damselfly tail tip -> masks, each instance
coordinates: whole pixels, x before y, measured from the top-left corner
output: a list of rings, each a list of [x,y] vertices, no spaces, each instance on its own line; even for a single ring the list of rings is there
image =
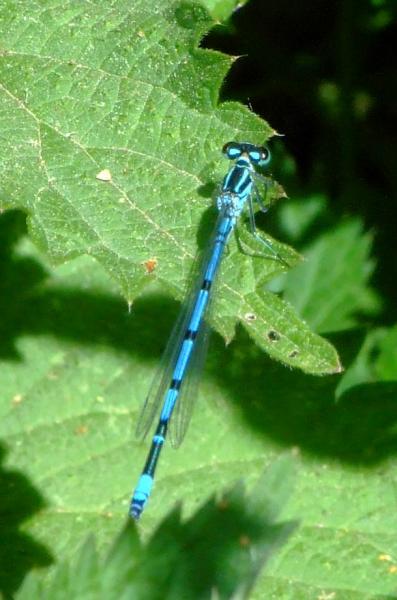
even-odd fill
[[[132,501],[130,507],[129,512],[129,516],[137,522],[140,518],[143,508],[144,507],[134,501]]]
[[[147,502],[150,495],[151,490],[153,483],[153,476],[146,473],[143,473],[140,477],[136,488],[132,496],[129,513],[134,520],[138,520]]]

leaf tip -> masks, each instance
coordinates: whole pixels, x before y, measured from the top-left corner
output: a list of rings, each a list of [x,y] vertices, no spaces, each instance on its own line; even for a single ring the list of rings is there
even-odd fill
[[[275,136],[276,137],[285,137],[285,134],[280,133],[276,130],[272,128],[270,134],[271,137]]]
[[[337,360],[337,364],[335,370],[332,372],[336,374],[344,372],[344,368],[338,356]]]

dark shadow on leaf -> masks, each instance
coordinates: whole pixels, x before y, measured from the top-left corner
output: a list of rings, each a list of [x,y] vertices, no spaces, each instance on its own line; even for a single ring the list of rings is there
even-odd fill
[[[16,471],[10,470],[0,466],[0,550],[0,590],[5,598],[11,598],[13,593],[18,588],[26,574],[34,567],[44,567],[50,565],[53,560],[48,550],[41,544],[37,542],[30,536],[20,531],[23,522],[44,507],[44,501],[28,480],[21,474]],[[4,462],[5,450],[0,444],[0,463]]]
[[[122,297],[114,295],[74,288],[47,286],[46,282],[48,275],[40,263],[33,259],[15,256],[14,249],[21,237],[26,234],[25,217],[20,211],[8,211],[0,219],[0,357],[10,360],[21,360],[14,344],[19,337],[26,334],[41,335],[49,335],[89,345],[106,344],[125,352],[138,352],[148,356],[158,355],[166,341],[179,307],[178,303],[160,295],[149,296],[142,300],[137,300],[131,313]],[[157,337],[153,327],[153,317],[161,313],[164,317],[156,322]]]
[[[134,590],[145,590],[144,596],[153,600],[165,598],[209,598],[214,596],[220,598],[247,597],[263,566],[286,540],[296,526],[296,522],[279,522],[280,513],[291,494],[293,486],[293,464],[286,456],[271,465],[254,487],[246,492],[241,482],[225,492],[218,498],[210,498],[196,513],[182,522],[179,508],[174,509],[162,522],[147,544],[137,551],[137,540],[134,526],[129,522],[115,544],[105,568],[109,570],[118,565],[129,565],[128,556],[136,556],[136,562],[130,566],[131,578],[134,582]]]
[[[202,197],[206,199],[215,197],[217,189],[219,189],[219,183],[217,183],[213,181],[212,181],[202,185],[197,189],[197,193]]]
[[[206,251],[208,244],[208,240],[212,233],[214,229],[217,216],[217,212],[214,204],[207,208],[203,214],[201,219],[197,233],[197,243],[199,250],[200,255]]]
[[[282,511],[292,494],[295,476],[295,466],[292,457],[285,455],[272,463],[247,492],[241,482],[206,501],[194,515],[182,520],[179,506],[175,507],[164,519],[148,540],[142,540],[135,521],[128,519],[104,560],[99,554],[92,533],[72,562],[58,565],[49,576],[43,587],[45,598],[122,598],[160,600],[166,599],[201,600],[212,598],[248,598],[251,590],[263,567],[284,543],[298,523],[282,521]],[[39,592],[35,597],[41,597]]]
[[[33,289],[45,279],[47,275],[42,267],[36,260],[25,257],[14,256],[14,247],[26,233],[26,216],[20,211],[10,211],[1,215],[0,222],[0,312],[1,316],[0,323],[0,357],[17,358],[18,356],[14,346],[14,341],[18,328],[18,322],[23,322],[26,314],[28,313],[29,299]]]
[[[266,435],[283,447],[297,447],[307,453],[350,464],[373,465],[397,453],[397,382],[381,382],[358,385],[345,391],[337,401],[335,397],[335,390],[339,376],[314,377],[290,370],[264,356],[248,337],[246,333],[240,330],[235,343],[226,350],[218,343],[216,357],[212,357],[214,375],[241,412],[250,427],[261,435]],[[217,368],[220,363],[223,369]]]
[[[208,366],[209,370],[243,414],[248,424],[261,435],[269,436],[282,447],[298,446],[303,451],[350,463],[373,464],[397,452],[397,440],[392,431],[397,419],[397,404],[393,400],[397,395],[397,383],[378,383],[362,385],[348,390],[336,402],[335,388],[339,380],[338,376],[318,377],[308,376],[298,371],[292,371],[268,359],[240,328],[235,341],[227,349],[218,336],[214,335]],[[159,359],[179,310],[179,304],[160,294],[147,295],[135,302],[131,314],[121,297],[75,289],[48,287],[42,283],[46,274],[40,265],[32,260],[14,259],[9,242],[9,256],[2,255],[3,276],[1,283],[5,291],[0,298],[0,312],[7,315],[1,325],[0,355],[15,360],[14,342],[21,335],[50,335],[86,345],[105,344],[125,353],[155,360]],[[8,240],[17,240],[23,233],[20,214],[15,212],[3,216],[0,223],[14,230],[14,237],[8,233]],[[347,367],[357,351],[363,333],[350,334],[350,342],[340,345],[347,349],[343,364]]]

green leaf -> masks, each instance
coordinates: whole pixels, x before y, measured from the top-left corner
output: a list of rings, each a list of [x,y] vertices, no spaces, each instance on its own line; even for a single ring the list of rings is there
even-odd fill
[[[213,17],[215,19],[222,21],[228,18],[231,14],[236,8],[241,8],[248,0],[201,0],[201,4],[206,7],[209,12]]]
[[[27,572],[38,566],[35,589],[47,591],[52,570],[71,560],[87,535],[94,531],[100,556],[109,552],[109,544],[125,522],[130,493],[146,457],[147,444],[138,445],[133,437],[137,415],[158,362],[161,345],[165,343],[179,306],[158,294],[147,294],[135,303],[130,314],[98,264],[86,256],[56,268],[51,276],[49,267],[22,234],[21,216],[9,211],[0,220],[9,226],[0,232],[2,243],[0,290],[0,351],[1,359],[0,437],[6,452],[0,471],[6,493],[0,495],[3,553],[9,559],[0,575],[1,589],[12,595]],[[157,473],[155,490],[139,526],[143,539],[152,535],[154,526],[178,503],[182,503],[184,517],[189,520],[206,498],[244,476],[249,485],[284,449],[294,449],[300,460],[299,481],[283,518],[302,523],[288,543],[270,561],[251,594],[254,599],[264,597],[317,599],[320,591],[359,598],[378,599],[394,593],[397,548],[395,540],[395,501],[396,445],[394,437],[396,384],[386,382],[361,385],[344,391],[335,403],[335,390],[339,377],[308,377],[297,370],[292,371],[266,358],[241,329],[235,341],[227,347],[215,335],[193,420],[182,449],[176,452],[166,447]],[[69,582],[79,573],[72,567],[60,572],[61,581]],[[95,563],[88,554],[85,572]],[[178,522],[169,525],[168,531],[178,532]],[[202,541],[203,557],[212,550]],[[153,328],[153,312],[159,315]]]
[[[339,361],[335,361],[335,351],[332,345],[313,333],[300,319],[293,308],[269,292],[263,292],[262,296],[252,295],[246,297],[246,302],[242,307],[241,320],[245,322],[245,326],[249,334],[261,347],[265,347],[269,355],[283,362],[287,362],[284,356],[288,356],[288,363],[312,374],[323,374],[329,372],[339,373],[342,369]],[[332,364],[336,365],[332,371],[328,366]],[[262,336],[265,329],[267,333],[265,340]]]
[[[4,125],[0,151],[1,177],[0,208],[22,208],[28,215],[29,231],[39,247],[47,252],[53,262],[60,263],[85,254],[95,258],[118,283],[130,306],[155,279],[178,299],[182,299],[198,246],[204,248],[216,215],[210,196],[228,167],[219,151],[229,139],[243,139],[262,144],[274,133],[270,126],[236,103],[217,104],[220,86],[233,60],[214,51],[197,49],[200,40],[213,23],[200,4],[179,3],[167,0],[158,4],[126,1],[74,3],[61,12],[56,1],[24,3],[23,7],[9,1],[1,5],[0,112]],[[220,274],[221,283],[212,323],[227,340],[233,339],[236,324],[255,303],[256,310],[264,306],[255,276],[258,267],[239,250],[234,238]],[[341,369],[338,358],[327,342],[316,339],[312,346],[322,349],[320,361],[290,359],[290,351],[272,353],[285,363],[316,373],[336,372]],[[255,339],[264,350],[269,350],[267,314],[257,319]],[[262,261],[262,278],[269,278],[280,270],[274,258]],[[283,321],[282,337],[299,325],[294,314],[291,323]],[[265,299],[274,314],[280,307],[280,301],[270,296]],[[210,219],[202,217],[208,207]],[[283,315],[293,315],[287,306]],[[308,331],[302,324],[301,337]]]
[[[361,384],[370,383],[374,383],[378,380],[374,362],[374,357],[378,352],[379,341],[383,336],[383,331],[380,329],[372,329],[368,331],[358,329],[347,333],[340,334],[341,339],[338,340],[338,346],[343,348],[344,353],[349,352],[353,358],[349,360],[349,367],[343,374],[336,389],[336,397],[338,398],[349,389]]]
[[[324,213],[326,209],[327,199],[321,194],[314,194],[306,198],[298,197],[294,197],[293,200],[287,201],[281,208],[279,214],[280,225],[283,232],[294,242],[302,238],[310,229],[313,225]]]
[[[292,463],[284,458],[273,465],[249,494],[245,495],[242,486],[235,486],[216,501],[212,498],[193,516],[182,524],[178,510],[170,514],[145,546],[139,543],[135,526],[130,520],[124,527],[106,561],[100,561],[91,538],[86,542],[72,565],[64,564],[58,567],[50,581],[44,585],[34,577],[29,577],[18,595],[18,599],[95,599],[119,600],[124,598],[149,599],[211,598],[215,593],[217,598],[247,597],[263,565],[272,557],[277,547],[284,543],[294,528],[292,523],[279,524],[275,522],[291,491]]]
[[[379,355],[376,361],[375,367],[377,375],[382,381],[397,381],[397,325],[383,332],[383,338],[379,344]]]
[[[306,260],[287,276],[285,287],[285,298],[294,305],[300,315],[318,332],[330,332],[343,330],[357,325],[359,314],[374,314],[379,308],[379,300],[368,282],[374,268],[374,261],[369,257],[372,243],[372,234],[363,233],[360,221],[351,219],[343,222],[332,230],[318,237],[313,244],[302,252]]]

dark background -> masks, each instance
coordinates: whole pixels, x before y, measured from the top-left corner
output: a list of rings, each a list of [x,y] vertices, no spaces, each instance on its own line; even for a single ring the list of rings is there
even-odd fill
[[[275,168],[287,154],[294,158],[296,168],[289,177],[280,177],[290,197],[320,192],[326,196],[328,205],[328,228],[347,215],[360,215],[366,229],[375,231],[374,254],[377,265],[373,283],[382,297],[384,307],[375,319],[377,323],[393,324],[397,316],[396,204],[397,178],[396,122],[397,118],[397,25],[397,2],[377,0],[349,0],[333,2],[322,0],[299,2],[288,0],[252,0],[235,12],[228,23],[217,25],[202,42],[203,46],[240,57],[232,67],[222,91],[221,100],[237,100],[246,104],[285,137],[272,144]]]

